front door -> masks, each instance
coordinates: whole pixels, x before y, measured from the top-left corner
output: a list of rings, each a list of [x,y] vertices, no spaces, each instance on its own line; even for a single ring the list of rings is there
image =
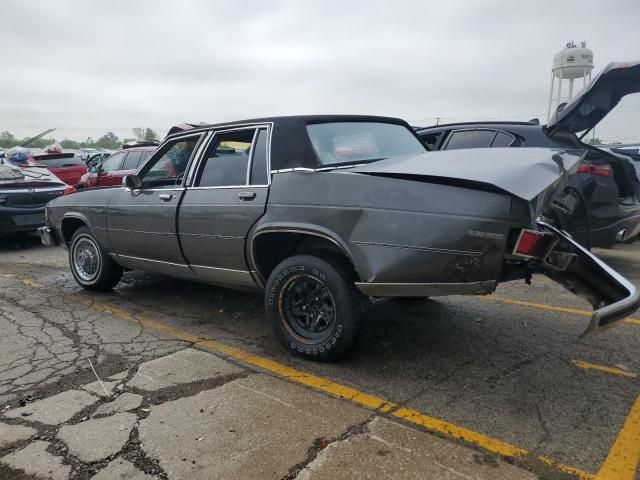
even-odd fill
[[[118,255],[121,263],[127,267],[163,271],[174,274],[174,270],[183,269],[188,273],[179,245],[176,228],[176,213],[184,192],[183,180],[184,173],[201,135],[193,135],[173,140],[160,147],[138,173],[142,181],[141,189],[132,191],[122,187],[113,195],[107,211],[107,228],[114,254]]]
[[[267,199],[269,179],[268,164],[268,142],[269,130],[267,126],[257,126],[216,132],[195,170],[192,186],[187,187],[180,209],[178,227],[181,245],[188,264],[200,279],[214,283],[245,286],[253,286],[254,282],[248,269],[245,254],[246,235],[252,226],[264,213]]]
[[[98,172],[91,175],[88,182],[87,181],[89,187],[98,186],[112,186],[116,185],[113,181],[113,177],[121,168],[127,152],[118,152],[107,158],[101,165]],[[121,185],[121,183],[117,184],[117,185]]]

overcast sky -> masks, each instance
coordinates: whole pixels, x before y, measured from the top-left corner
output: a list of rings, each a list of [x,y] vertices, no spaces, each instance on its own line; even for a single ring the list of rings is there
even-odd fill
[[[586,40],[593,51],[597,71],[611,61],[640,60],[640,0],[522,1],[325,1],[321,0],[261,1],[128,1],[2,0],[0,35],[3,68],[0,74],[0,131],[9,130],[20,138],[56,126],[55,138],[85,139],[112,131],[122,138],[132,136],[131,128],[149,126],[164,134],[171,125],[185,121],[212,122],[273,115],[309,113],[364,113],[403,117],[414,124],[431,125],[438,116],[447,121],[502,118],[527,120],[535,116],[545,121],[553,55],[569,40]],[[597,137],[640,141],[640,94],[626,98],[597,129]]]

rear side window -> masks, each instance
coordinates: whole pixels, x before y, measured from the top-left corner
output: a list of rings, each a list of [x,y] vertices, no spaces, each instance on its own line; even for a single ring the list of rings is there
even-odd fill
[[[133,170],[137,169],[141,161],[143,152],[139,151],[129,151],[124,162],[122,169],[125,170]]]
[[[250,183],[253,185],[267,185],[269,172],[267,170],[267,143],[268,131],[265,129],[260,129],[258,133],[254,147],[251,168],[251,174]]]
[[[496,133],[494,130],[465,130],[463,131],[454,131],[446,145],[445,150],[471,148],[480,148],[489,147]]]
[[[507,147],[513,144],[515,139],[512,135],[498,131],[490,147]]]
[[[331,123],[311,124],[307,126],[307,131],[321,166],[328,166],[373,161],[392,157],[417,154],[427,152],[426,148],[411,131],[404,126],[390,123],[372,122],[337,122]]]

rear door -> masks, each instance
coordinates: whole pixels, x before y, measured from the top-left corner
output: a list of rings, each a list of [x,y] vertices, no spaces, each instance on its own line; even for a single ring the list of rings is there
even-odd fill
[[[245,256],[245,244],[248,231],[265,210],[269,185],[269,146],[270,129],[268,125],[247,128],[239,128],[216,132],[199,163],[194,166],[190,185],[186,190],[179,212],[178,229],[184,255],[191,268],[201,279],[215,283],[245,286],[254,285]]]

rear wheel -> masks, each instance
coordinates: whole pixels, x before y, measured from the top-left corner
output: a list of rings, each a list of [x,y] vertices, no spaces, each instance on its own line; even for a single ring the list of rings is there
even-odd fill
[[[286,349],[306,358],[323,361],[330,361],[338,359],[347,353],[355,338],[360,318],[366,302],[365,298],[358,292],[348,271],[339,262],[329,261],[308,255],[298,255],[285,260],[275,267],[267,282],[265,296],[265,306],[267,315],[278,338]]]
[[[74,233],[70,242],[69,255],[69,262],[72,273],[77,283],[83,288],[88,290],[103,291],[112,289],[120,280],[123,272],[121,267],[114,262],[100,246],[88,227],[80,227]]]

